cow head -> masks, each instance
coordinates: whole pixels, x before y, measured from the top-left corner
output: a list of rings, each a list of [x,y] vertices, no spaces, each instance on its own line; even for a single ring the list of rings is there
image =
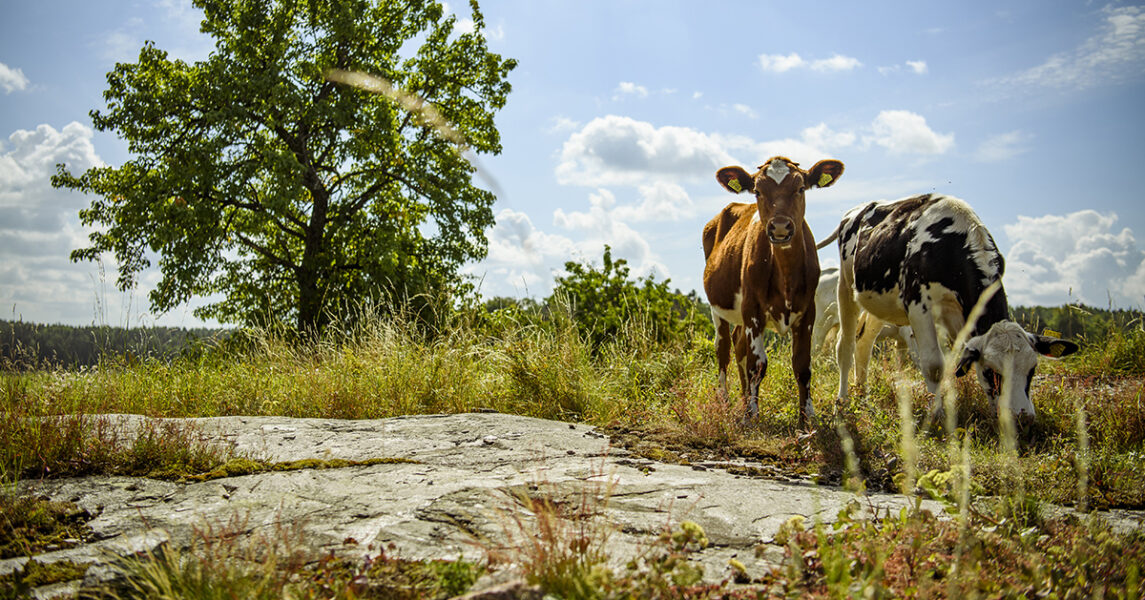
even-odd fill
[[[1078,351],[1079,345],[1063,339],[1028,333],[1013,321],[1000,321],[992,326],[985,334],[976,336],[967,341],[955,374],[960,377],[967,373],[971,365],[975,365],[978,379],[983,390],[994,404],[1008,391],[1011,411],[1016,415],[1035,416],[1035,411],[1029,395],[1030,386],[1038,360],[1038,354],[1058,358]]]
[[[751,192],[755,194],[761,223],[766,224],[767,235],[773,245],[788,246],[797,232],[803,227],[805,207],[804,192],[811,188],[832,186],[842,174],[845,166],[838,160],[822,160],[815,164],[809,172],[800,169],[798,164],[785,157],[778,156],[770,159],[761,166],[755,175],[749,175],[742,167],[736,166],[725,167],[717,171],[717,179],[724,188],[733,193]]]

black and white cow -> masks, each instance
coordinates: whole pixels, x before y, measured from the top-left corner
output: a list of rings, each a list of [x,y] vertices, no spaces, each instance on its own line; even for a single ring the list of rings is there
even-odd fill
[[[926,194],[889,202],[872,202],[849,210],[834,233],[817,246],[821,248],[838,238],[841,264],[838,297],[841,330],[837,344],[839,375],[839,398],[846,399],[860,309],[877,319],[897,325],[910,325],[916,340],[920,367],[930,393],[937,393],[944,370],[943,346],[950,347],[984,291],[997,280],[999,286],[987,303],[962,352],[956,375],[961,376],[974,364],[980,384],[994,404],[1005,394],[1014,414],[1036,414],[1028,393],[1039,353],[1057,358],[1077,351],[1079,346],[1066,340],[1031,334],[1009,319],[1008,302],[1000,283],[1005,263],[990,233],[966,203],[952,196]],[[931,407],[932,416],[942,407],[937,395]]]

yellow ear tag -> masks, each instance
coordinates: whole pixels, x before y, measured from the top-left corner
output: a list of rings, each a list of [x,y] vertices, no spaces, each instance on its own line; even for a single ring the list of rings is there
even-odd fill
[[[1051,329],[1044,329],[1042,334],[1047,337],[1061,338],[1061,334],[1058,332]]]
[[[741,193],[743,189],[742,186],[738,180],[739,179],[734,177],[727,181],[727,186],[732,189],[737,193]]]
[[[823,187],[829,184],[833,179],[832,175],[826,173],[822,173],[818,181],[818,186]]]
[[[1053,357],[1058,358],[1062,356],[1066,348],[1065,344],[1059,343],[1052,343],[1049,348],[1049,355]]]

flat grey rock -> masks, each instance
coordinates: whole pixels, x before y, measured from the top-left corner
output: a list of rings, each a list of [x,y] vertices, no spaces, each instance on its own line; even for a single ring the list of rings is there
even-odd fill
[[[709,581],[719,581],[729,574],[728,560],[734,557],[746,566],[751,576],[761,575],[783,556],[781,547],[769,545],[784,522],[795,514],[828,523],[855,495],[840,489],[736,476],[718,468],[700,469],[633,458],[592,427],[512,415],[480,413],[405,417],[360,421],[271,417],[230,417],[186,420],[241,452],[274,462],[312,458],[357,460],[394,457],[414,462],[262,473],[195,483],[178,483],[126,477],[93,477],[20,483],[20,490],[73,502],[97,516],[89,523],[96,540],[81,546],[37,556],[38,561],[92,560],[153,549],[163,544],[186,549],[197,532],[230,528],[250,535],[289,530],[310,549],[345,553],[354,549],[346,540],[356,540],[358,553],[394,545],[391,555],[409,559],[484,559],[487,552],[523,535],[516,523],[529,523],[532,517],[516,499],[522,495],[551,498],[562,506],[588,505],[609,531],[608,550],[619,566],[666,528],[691,520],[703,526],[712,546],[696,555]],[[883,511],[908,505],[906,497],[868,493],[861,505]],[[19,568],[27,558],[0,561],[0,574]],[[143,418],[118,414],[120,425],[131,431]],[[757,558],[757,545],[766,550]]]

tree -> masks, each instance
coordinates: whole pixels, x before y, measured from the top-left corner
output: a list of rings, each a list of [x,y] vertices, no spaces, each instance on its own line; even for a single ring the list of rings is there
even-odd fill
[[[669,289],[669,279],[658,283],[652,275],[634,280],[629,279],[630,270],[625,259],[613,259],[610,246],[605,244],[601,270],[592,265],[569,261],[564,264],[568,274],[556,278],[553,294],[548,301],[551,305],[558,297],[567,298],[573,310],[573,317],[581,334],[589,338],[596,347],[620,334],[625,324],[635,319],[644,319],[654,332],[658,342],[685,339],[697,331],[709,336],[714,332],[707,305],[693,292],[687,295]]]
[[[471,0],[473,30],[465,32],[431,0],[192,0],[204,13],[202,31],[215,38],[215,49],[206,60],[188,64],[147,43],[135,63],[120,63],[107,75],[106,110],[90,112],[96,129],[115,132],[126,141],[133,158],[119,167],[95,167],[76,177],[60,164],[51,183],[98,196],[80,215],[84,224],[98,226],[87,247],[73,251],[72,260],[95,260],[104,252],[113,252],[119,266],[118,287],[128,289],[156,255],[162,276],[149,298],[153,311],[164,312],[198,295],[222,298],[196,311],[196,316],[228,322],[294,321],[300,331],[317,331],[333,316],[366,302],[387,306],[421,294],[434,294],[459,285],[458,267],[485,255],[494,194],[473,185],[474,169],[462,152],[500,153],[500,137],[492,119],[511,89],[506,77],[517,63],[488,51],[477,1]],[[464,149],[407,102],[336,83],[327,76],[333,69],[376,75],[439,113],[466,142]]]

